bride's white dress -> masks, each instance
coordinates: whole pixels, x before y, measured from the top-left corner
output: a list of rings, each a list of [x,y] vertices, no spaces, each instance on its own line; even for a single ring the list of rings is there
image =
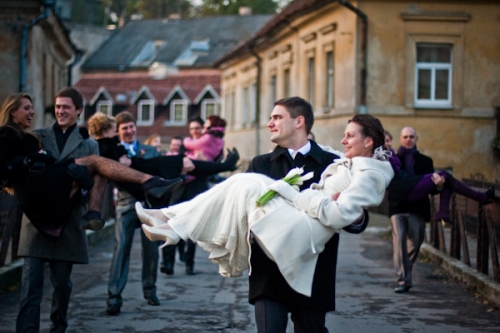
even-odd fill
[[[197,242],[205,250],[210,252],[210,259],[219,266],[219,272],[225,276],[240,276],[249,266],[250,248],[248,242],[249,229],[269,257],[277,263],[281,272],[291,287],[302,294],[310,296],[314,271],[318,255],[335,232],[355,221],[362,213],[364,207],[378,205],[384,197],[385,189],[394,175],[388,162],[362,157],[334,161],[323,173],[320,182],[301,192],[297,201],[292,204],[278,195],[262,207],[256,207],[256,201],[275,180],[261,174],[249,173],[237,174],[191,200],[161,210],[170,219],[169,223],[180,236]],[[331,201],[332,195],[341,192],[337,201]]]

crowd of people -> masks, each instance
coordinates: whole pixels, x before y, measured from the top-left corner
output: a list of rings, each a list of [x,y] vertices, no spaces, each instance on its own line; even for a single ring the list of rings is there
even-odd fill
[[[238,276],[249,269],[249,302],[254,305],[258,332],[286,332],[289,312],[296,332],[327,332],[325,325],[326,312],[335,310],[335,281],[340,229],[357,234],[365,229],[369,221],[367,207],[379,205],[389,190],[389,215],[393,234],[394,264],[397,274],[396,293],[408,292],[412,286],[411,271],[424,238],[425,223],[430,220],[429,194],[439,194],[441,204],[435,218],[449,223],[449,204],[451,193],[460,193],[486,205],[494,195],[494,190],[476,191],[445,172],[435,172],[432,159],[417,151],[418,136],[415,129],[409,126],[402,129],[398,151],[392,149],[392,136],[376,117],[366,114],[355,115],[348,122],[341,141],[344,153],[317,144],[310,134],[315,119],[311,105],[300,97],[291,97],[276,101],[268,125],[271,141],[277,146],[270,152],[253,158],[247,172],[234,175],[214,186],[210,182],[210,177],[224,171],[235,171],[239,156],[235,148],[224,154],[225,120],[214,115],[206,119],[194,118],[189,122],[189,137],[172,137],[168,151],[164,151],[159,134],[152,134],[143,144],[137,140],[136,118],[126,111],[113,116],[97,113],[87,120],[88,128],[77,128],[77,120],[83,109],[83,98],[75,88],[64,88],[54,98],[56,124],[44,129],[29,131],[34,114],[32,100],[26,93],[8,97],[0,112],[0,179],[3,190],[17,196],[28,219],[23,219],[19,253],[24,259],[20,307],[16,328],[17,332],[39,331],[43,281],[43,265],[48,262],[54,289],[51,316],[51,331],[64,332],[68,326],[67,313],[72,286],[70,277],[73,264],[87,264],[89,260],[85,229],[99,230],[105,225],[99,211],[100,198],[110,180],[117,189],[115,245],[109,276],[106,314],[118,315],[123,304],[122,293],[127,282],[132,242],[136,228],[141,228],[143,296],[150,306],[160,305],[156,292],[157,271],[174,274],[176,248],[185,264],[187,276],[194,274],[194,255],[197,244],[207,251],[223,276]],[[297,186],[283,179],[290,171],[304,174]],[[255,204],[265,192],[270,190],[276,193],[276,197],[263,204]],[[161,244],[164,262],[159,268],[159,248]],[[48,181],[54,195],[46,195]]]

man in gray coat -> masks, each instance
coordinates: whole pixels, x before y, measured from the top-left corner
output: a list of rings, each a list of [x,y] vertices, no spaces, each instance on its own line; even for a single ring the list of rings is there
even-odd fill
[[[16,324],[16,332],[38,332],[40,324],[40,306],[42,299],[44,272],[44,264],[48,262],[50,270],[50,278],[54,288],[50,318],[52,322],[50,332],[65,332],[68,325],[67,314],[72,285],[70,277],[73,264],[87,264],[89,260],[86,232],[80,228],[81,217],[86,211],[86,206],[79,193],[74,196],[72,211],[67,225],[58,239],[54,241],[50,240],[36,229],[30,221],[24,218],[22,223],[18,254],[24,258],[20,307]],[[91,139],[77,128],[76,122],[83,109],[83,97],[75,88],[65,88],[57,93],[55,100],[55,114],[57,122],[53,126],[35,131],[39,135],[45,150],[59,160],[70,158],[77,158],[99,153],[97,141]]]

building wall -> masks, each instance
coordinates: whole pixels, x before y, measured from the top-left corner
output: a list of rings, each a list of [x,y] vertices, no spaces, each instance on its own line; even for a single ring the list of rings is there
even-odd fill
[[[45,126],[53,121],[53,111],[46,114],[43,110],[53,105],[53,99],[56,92],[67,85],[67,64],[72,57],[74,51],[67,36],[63,33],[63,29],[56,17],[51,13],[47,19],[41,21],[28,30],[26,68],[26,87],[23,91],[30,94],[33,99],[35,114],[33,129]],[[0,98],[2,102],[8,95],[19,92],[20,86],[20,67],[21,39],[23,26],[42,14],[35,2],[25,4],[21,2],[18,7],[8,5],[4,11],[0,1],[0,51],[0,74],[2,78],[0,82]]]
[[[463,1],[458,4],[448,1],[420,1],[416,3],[389,0],[383,1],[369,0],[352,2],[368,16],[367,71],[367,112],[378,116],[395,138],[394,146],[399,147],[399,130],[408,125],[415,127],[419,136],[418,149],[433,158],[436,168],[450,167],[457,177],[482,177],[490,181],[500,181],[499,156],[494,154],[490,143],[497,134],[495,111],[500,105],[500,4],[490,1]],[[273,146],[269,141],[269,133],[265,127],[272,107],[271,77],[276,76],[276,100],[284,97],[284,71],[289,68],[291,77],[290,94],[308,99],[308,58],[315,57],[314,97],[311,101],[316,119],[313,131],[318,142],[341,150],[340,141],[347,121],[351,115],[360,111],[360,70],[362,64],[360,22],[355,14],[339,4],[335,3],[291,21],[288,27],[271,36],[256,50],[262,61],[262,69],[260,126],[250,125],[243,126],[241,122],[244,99],[244,87],[257,79],[257,59],[249,54],[237,57],[223,64],[221,77],[224,115],[231,120],[226,140],[238,148],[243,159],[250,160],[255,154],[269,151]],[[446,108],[415,108],[415,64],[416,42],[452,44],[451,106]],[[326,102],[326,54],[329,50],[334,52],[334,103],[329,107]]]
[[[400,1],[359,1],[359,7],[369,17],[368,62],[368,95],[367,112],[380,116],[386,128],[394,134],[397,148],[401,128],[407,125],[415,126],[419,137],[418,148],[433,158],[436,167],[450,167],[458,178],[481,175],[489,181],[500,181],[498,166],[500,162],[491,147],[491,142],[497,133],[495,114],[495,108],[500,106],[500,54],[497,50],[500,45],[500,4],[486,1],[481,3],[466,1],[459,3],[422,1],[417,4]],[[415,84],[415,46],[416,42],[448,43],[453,45],[452,86],[452,107],[448,109],[430,108],[416,108],[414,104]]]

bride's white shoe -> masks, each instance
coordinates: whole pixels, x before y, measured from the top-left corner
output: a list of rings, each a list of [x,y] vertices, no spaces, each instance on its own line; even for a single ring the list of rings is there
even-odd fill
[[[135,207],[136,212],[138,216],[142,223],[149,225],[147,226],[157,227],[166,223],[148,214],[144,209],[141,203],[140,202],[136,202]]]
[[[177,244],[180,240],[179,236],[174,230],[170,229],[156,227],[143,224],[142,227],[143,230],[148,239],[152,241],[164,241],[166,242],[159,247],[162,248],[168,245],[173,245]]]

